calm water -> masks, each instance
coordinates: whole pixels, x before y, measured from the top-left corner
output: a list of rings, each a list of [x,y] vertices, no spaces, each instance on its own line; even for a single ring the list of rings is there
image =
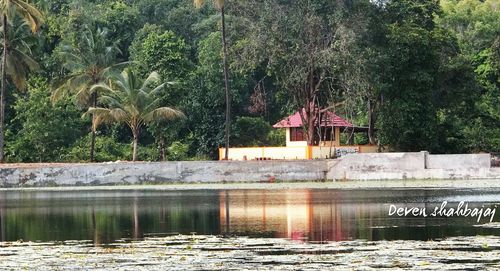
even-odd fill
[[[449,236],[472,235],[500,235],[500,229],[473,226],[488,223],[491,216],[482,218],[478,224],[477,217],[430,217],[436,206],[440,207],[443,201],[448,201],[446,208],[456,208],[460,200],[468,204],[469,209],[476,208],[483,210],[500,207],[500,190],[369,190],[363,191],[302,189],[304,190],[269,190],[159,191],[96,191],[54,192],[0,191],[0,241],[22,240],[27,241],[93,240],[95,244],[103,244],[123,238],[139,239],[148,236],[163,236],[173,234],[226,234],[265,237],[287,238],[314,241],[323,241],[361,239],[377,240],[412,239],[427,240]],[[426,208],[427,217],[410,215],[401,217],[388,215],[392,205],[399,207],[411,207]],[[498,209],[493,222],[500,222],[500,208]]]

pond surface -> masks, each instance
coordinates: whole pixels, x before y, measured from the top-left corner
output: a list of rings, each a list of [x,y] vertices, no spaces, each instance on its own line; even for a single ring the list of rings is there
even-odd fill
[[[361,190],[301,189],[297,190],[255,190],[161,191],[139,190],[103,191],[0,191],[0,241],[43,241],[92,240],[96,244],[106,244],[123,238],[138,239],[150,236],[166,236],[176,234],[201,234],[214,235],[223,234],[283,238],[308,241],[333,241],[358,239],[377,240],[427,240],[453,236],[500,235],[500,227],[477,226],[482,224],[497,225],[500,220],[500,209],[495,213],[500,204],[500,189],[449,190],[445,189],[435,190],[417,189]],[[460,210],[464,210],[466,203],[469,210],[476,210],[476,217],[446,216],[450,208],[457,209],[460,201],[464,202]],[[409,213],[405,216],[389,215],[389,211],[404,207],[416,209],[419,213],[415,216]],[[445,200],[448,204],[435,216],[431,215],[436,208],[440,209]],[[477,217],[481,210],[483,217]]]

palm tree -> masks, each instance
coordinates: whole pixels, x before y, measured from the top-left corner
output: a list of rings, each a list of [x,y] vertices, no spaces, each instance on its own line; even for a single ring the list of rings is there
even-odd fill
[[[16,20],[13,24],[13,27],[9,27],[8,34],[7,32],[8,41],[6,71],[7,76],[18,90],[25,90],[28,74],[31,71],[39,70],[39,64],[32,57],[31,47],[36,41],[36,39],[26,31],[27,23]],[[3,35],[0,42],[3,49]],[[3,29],[2,25],[0,29]]]
[[[98,99],[102,104],[107,106],[106,108],[100,107],[93,107],[88,110],[86,114],[92,114],[97,124],[108,122],[113,122],[126,123],[131,130],[133,137],[133,143],[132,160],[137,161],[137,148],[139,136],[142,126],[149,123],[183,117],[183,113],[175,109],[168,107],[160,107],[161,98],[158,97],[159,92],[164,89],[165,83],[153,88],[152,86],[159,83],[160,77],[157,72],[153,72],[144,80],[140,80],[131,69],[127,68],[118,76],[110,80],[109,84],[103,83],[94,85],[90,90],[94,92],[99,91],[104,94]]]
[[[40,11],[26,1],[18,0],[0,0],[0,9],[2,17],[3,49],[3,54],[1,68],[1,79],[0,102],[0,162],[4,163],[4,127],[5,99],[8,63],[9,51],[10,46],[9,43],[9,31],[8,23],[12,21],[16,13],[29,25],[33,33],[37,32],[43,22],[43,17]],[[17,74],[16,68],[14,62],[12,62],[10,74],[13,79],[12,74]]]
[[[229,75],[227,59],[227,45],[226,38],[225,15],[225,0],[213,0],[213,4],[216,8],[220,10],[221,14],[221,28],[222,36],[223,58],[223,68],[225,89],[226,109],[225,132],[225,160],[228,160],[229,150],[230,119],[231,99],[229,88]],[[204,4],[205,0],[194,0],[195,7],[200,8]]]
[[[51,101],[55,102],[67,95],[75,95],[77,102],[79,106],[88,108],[97,106],[98,98],[98,93],[92,90],[92,86],[104,81],[110,73],[111,69],[123,64],[114,64],[118,53],[121,53],[116,44],[109,44],[107,37],[108,33],[107,29],[103,29],[97,28],[96,31],[92,31],[86,26],[81,36],[81,40],[77,46],[66,41],[61,47],[60,56],[64,62],[63,66],[69,73],[62,84],[54,90]],[[90,161],[94,162],[94,153],[96,134],[97,121],[93,116],[92,120],[90,154]]]

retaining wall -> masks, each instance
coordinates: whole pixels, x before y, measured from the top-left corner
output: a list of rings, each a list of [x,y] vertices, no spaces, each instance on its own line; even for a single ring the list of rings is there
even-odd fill
[[[415,152],[413,153],[372,153],[349,155],[336,160],[339,160],[329,165],[329,170],[327,175],[327,179],[340,180],[372,180],[395,179],[479,179],[496,178],[500,179],[500,168],[491,168],[490,154],[467,154],[445,155],[433,155],[426,152]]]
[[[0,170],[0,187],[41,186],[98,185],[140,184],[147,183],[163,183],[220,182],[267,182],[275,180],[292,181],[305,181],[322,180],[326,178],[327,168],[325,161],[314,161],[301,160],[297,161],[248,161],[244,162],[230,161],[195,161],[148,163],[135,163],[125,162],[90,164],[66,164],[51,166],[38,166],[34,164],[6,169],[6,164]]]
[[[120,162],[93,164],[34,164],[0,165],[0,187],[48,186],[103,185],[179,183],[250,182],[339,180],[430,179],[500,179],[500,168],[490,168],[490,154],[462,155],[429,155],[426,151],[416,153],[377,153],[353,154],[334,160],[302,160],[232,161],[192,161],[153,163],[143,162],[134,163],[128,162]]]
[[[426,168],[431,169],[469,169],[490,168],[491,164],[491,158],[489,154],[452,154],[450,155],[426,155]]]

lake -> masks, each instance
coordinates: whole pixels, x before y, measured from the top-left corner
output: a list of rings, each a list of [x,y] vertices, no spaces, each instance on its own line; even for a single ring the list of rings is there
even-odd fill
[[[133,240],[156,236],[166,236],[178,234],[221,235],[280,238],[317,242],[363,239],[370,240],[427,240],[455,236],[500,235],[500,228],[477,226],[490,222],[492,215],[486,216],[486,210],[495,210],[500,204],[500,188],[490,189],[397,189],[343,190],[321,189],[269,190],[188,190],[182,191],[130,190],[35,191],[10,190],[0,191],[0,241],[45,241],[92,240],[95,245],[108,244],[120,239]],[[467,208],[483,212],[478,222],[478,217],[446,216],[446,211],[458,207],[459,202],[467,203]],[[389,215],[391,209],[406,207],[421,211],[416,217],[410,213],[405,216]],[[432,212],[441,207],[445,200],[447,204],[440,215],[432,216]],[[500,212],[493,217],[493,222],[500,222]]]

